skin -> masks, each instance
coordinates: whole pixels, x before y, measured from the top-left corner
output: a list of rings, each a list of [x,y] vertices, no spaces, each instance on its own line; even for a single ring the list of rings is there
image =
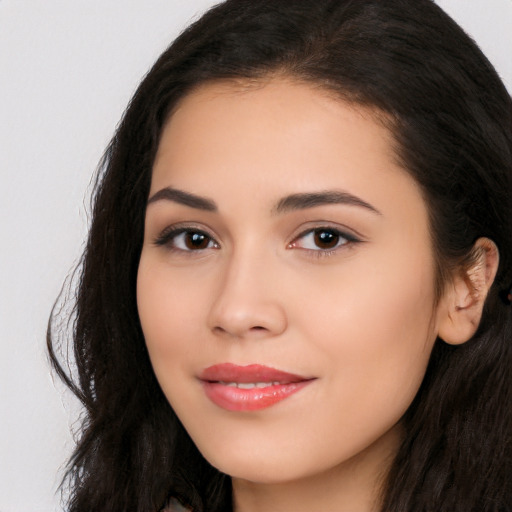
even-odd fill
[[[426,207],[416,183],[394,160],[392,136],[371,112],[336,99],[308,85],[275,78],[258,86],[224,83],[204,85],[184,98],[166,125],[154,165],[138,279],[137,297],[140,317],[154,371],[167,398],[207,461],[233,478],[235,507],[238,512],[287,511],[363,512],[377,510],[378,490],[400,437],[400,420],[421,384],[443,312],[434,294],[434,266]],[[316,379],[302,390],[275,405],[259,411],[226,411],[209,401],[197,377],[205,367],[227,362],[245,365],[256,363]],[[279,202],[288,195],[343,190],[367,204],[320,204],[310,207],[278,209]],[[215,212],[180,203],[179,199],[158,192],[168,186],[215,202]],[[203,246],[190,250],[186,234],[168,236],[172,225],[208,235]],[[314,229],[318,235],[332,229],[348,234],[331,249],[315,242]]]

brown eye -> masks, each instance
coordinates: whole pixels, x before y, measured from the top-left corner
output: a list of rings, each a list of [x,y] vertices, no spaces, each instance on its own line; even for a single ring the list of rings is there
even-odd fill
[[[288,248],[304,249],[317,254],[318,256],[334,254],[336,250],[352,244],[358,243],[360,240],[354,236],[330,227],[319,227],[304,232],[293,241]]]
[[[215,248],[215,249],[219,248],[219,245],[214,238],[204,231],[191,228],[172,228],[165,231],[155,240],[156,245],[163,246],[173,250],[184,252],[198,252],[204,250]]]
[[[338,244],[340,240],[340,234],[333,230],[321,229],[317,229],[313,231],[314,243],[318,248],[323,249],[331,249],[335,248]]]
[[[199,232],[190,231],[183,233],[184,240],[183,241],[187,249],[192,250],[199,250],[208,248],[211,241],[210,237],[208,237],[205,233]]]

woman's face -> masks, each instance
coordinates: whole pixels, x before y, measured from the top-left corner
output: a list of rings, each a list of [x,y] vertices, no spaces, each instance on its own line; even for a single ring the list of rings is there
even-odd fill
[[[363,460],[380,466],[396,445],[398,423],[420,386],[436,335],[438,319],[434,297],[434,268],[425,203],[415,182],[395,161],[390,133],[366,111],[337,100],[307,85],[275,80],[257,86],[224,83],[203,86],[184,99],[165,127],[154,166],[137,289],[139,313],[154,371],[168,400],[203,455],[217,468],[235,477],[256,482],[283,482],[318,474]]]

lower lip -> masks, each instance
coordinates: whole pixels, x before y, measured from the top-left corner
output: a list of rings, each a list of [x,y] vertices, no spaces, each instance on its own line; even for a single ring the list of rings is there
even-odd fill
[[[231,411],[254,411],[264,409],[273,405],[285,399],[299,391],[313,381],[307,380],[298,382],[273,385],[262,388],[241,389],[236,387],[226,385],[216,382],[202,381],[203,387],[207,396],[213,403],[222,408]]]

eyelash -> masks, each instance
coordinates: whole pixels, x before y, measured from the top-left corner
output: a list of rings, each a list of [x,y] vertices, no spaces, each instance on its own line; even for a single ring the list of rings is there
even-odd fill
[[[163,230],[153,243],[158,246],[167,246],[168,249],[172,251],[178,251],[184,253],[200,252],[212,248],[218,249],[220,245],[213,237],[204,230],[191,226],[184,226],[180,227],[172,226]],[[203,237],[208,240],[208,245],[205,247],[201,247],[194,249],[177,247],[176,242],[177,238],[182,235],[188,235]],[[213,244],[211,248],[209,244]],[[185,239],[183,242],[186,243]]]
[[[348,247],[353,244],[361,242],[360,239],[353,235],[330,226],[319,226],[305,231],[298,235],[288,246],[288,248],[297,248],[308,252],[311,256],[319,258],[327,257],[335,255],[338,251]],[[326,233],[336,238],[336,244],[331,248],[324,248],[318,247],[315,239],[313,243],[319,248],[316,249],[304,247],[300,247],[298,242],[301,240],[304,241],[309,236],[315,237]]]
[[[362,241],[353,235],[330,226],[319,226],[303,231],[288,244],[287,249],[300,249],[305,251],[310,255],[314,257],[325,257],[334,256],[340,249]],[[210,234],[203,230],[192,226],[172,226],[163,230],[153,243],[158,246],[167,246],[168,250],[184,253],[199,253],[208,249],[216,249],[220,248],[220,244]],[[299,241],[304,240],[309,236],[317,237],[327,233],[335,238],[337,243],[331,248],[322,248],[317,245],[316,241],[313,242],[318,248],[317,249],[299,246]],[[203,237],[202,240],[207,242],[206,247],[186,248],[176,246],[176,240],[182,235],[187,235]],[[187,240],[183,240],[182,243],[186,244]]]

